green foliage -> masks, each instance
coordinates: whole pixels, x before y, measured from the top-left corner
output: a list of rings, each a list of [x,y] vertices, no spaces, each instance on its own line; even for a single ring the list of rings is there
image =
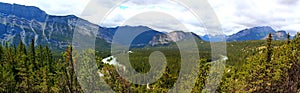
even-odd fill
[[[31,93],[40,92],[61,92],[65,93],[82,92],[96,92],[100,89],[96,86],[99,86],[104,89],[111,89],[116,92],[120,93],[137,92],[163,93],[167,92],[176,85],[176,82],[179,76],[181,67],[181,58],[180,52],[175,44],[171,44],[168,46],[160,46],[131,49],[134,53],[129,54],[131,66],[138,72],[142,73],[146,73],[150,70],[149,57],[154,51],[159,51],[166,55],[167,65],[161,77],[154,83],[146,85],[139,85],[131,83],[121,76],[119,74],[114,66],[101,62],[103,58],[110,56],[110,54],[106,52],[100,52],[93,50],[75,51],[71,46],[62,54],[53,53],[47,46],[35,45],[34,40],[27,47],[20,41],[19,45],[10,46],[9,44],[5,44],[5,46],[0,46],[0,93],[15,92],[27,92]],[[270,39],[259,41],[227,42],[227,46],[228,58],[226,68],[219,87],[218,86],[217,92],[275,92],[300,92],[300,38],[298,34],[293,40],[288,39],[288,41],[273,41]],[[192,93],[209,92],[209,90],[203,91],[206,85],[208,85],[206,81],[210,72],[217,73],[210,70],[211,66],[211,48],[210,43],[197,41],[198,47],[200,52],[199,54],[201,58],[199,62],[200,69],[192,72],[198,72],[198,77],[196,83],[186,82],[175,87],[182,88],[186,85],[196,86],[192,89]],[[191,75],[185,75],[183,79],[188,80],[193,76]],[[109,87],[101,85],[100,83],[105,83],[109,85]],[[103,77],[99,77],[98,73],[104,73]],[[75,76],[79,74],[80,76]]]
[[[75,87],[73,91],[68,91],[67,83],[63,83],[69,81],[69,79],[65,78],[69,72],[73,69],[68,69],[70,71],[66,71],[67,66],[64,64],[68,63],[60,60],[62,59],[58,59],[53,58],[52,53],[48,47],[39,46],[36,48],[34,44],[34,40],[32,40],[28,50],[21,40],[18,46],[10,47],[7,43],[4,48],[0,45],[0,68],[1,72],[0,83],[0,93],[7,92],[11,93],[18,92],[34,93],[39,92],[78,92],[82,89]],[[75,78],[77,77],[72,77]],[[72,86],[73,87],[76,85]]]
[[[299,92],[300,84],[299,79],[300,81],[300,65],[299,61],[300,57],[299,44],[300,38],[296,38],[289,43],[286,43],[280,46],[274,47],[272,48],[270,44],[272,40],[267,40],[267,45],[268,47],[262,50],[258,51],[255,55],[247,57],[247,61],[241,66],[228,66],[232,70],[226,73],[223,78],[221,84],[218,91],[221,92],[255,92],[266,93],[266,92],[270,93],[285,92],[292,93]]]

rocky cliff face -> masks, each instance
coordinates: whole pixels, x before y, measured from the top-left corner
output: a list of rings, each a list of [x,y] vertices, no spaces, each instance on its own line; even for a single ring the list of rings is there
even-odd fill
[[[31,39],[35,39],[36,45],[40,44],[45,45],[49,45],[50,47],[58,46],[56,47],[61,48],[65,47],[70,44],[73,36],[73,31],[75,27],[76,26],[85,32],[91,31],[96,29],[99,27],[96,25],[94,25],[86,21],[77,17],[71,15],[69,16],[55,16],[47,15],[46,20],[42,21],[38,21],[41,19],[28,19],[22,16],[19,16],[10,14],[6,14],[2,13],[1,15],[0,13],[0,27],[1,33],[0,40],[3,44],[4,42],[8,42],[12,44],[17,44],[22,40],[25,45],[28,45],[31,40]],[[85,22],[90,24],[87,25],[77,25],[78,20],[81,20],[81,22]],[[86,33],[81,33],[84,34]]]
[[[84,35],[85,34],[89,34],[90,31],[97,31],[97,40],[102,44],[107,45],[108,48],[110,43],[111,43],[114,35],[117,31],[121,31],[126,32],[123,36],[130,36],[130,34],[135,33],[146,30],[146,32],[141,34],[132,42],[133,46],[143,46],[147,44],[151,40],[153,36],[160,33],[160,32],[154,30],[150,28],[143,26],[123,26],[112,28],[101,27],[95,24],[93,24],[85,20],[80,18],[73,15],[63,16],[55,16],[46,14],[45,12],[36,7],[30,6],[26,6],[14,4],[0,3],[0,41],[3,45],[5,41],[11,44],[18,44],[22,40],[25,45],[29,45],[31,38],[35,40],[36,45],[41,44],[50,46],[50,48],[55,48],[62,49],[66,47],[70,44],[72,40],[73,34],[75,28],[80,29],[80,33]],[[123,43],[123,41],[117,41],[117,43]]]
[[[270,33],[272,34],[272,39],[275,40],[286,40],[288,35],[287,35],[286,31],[281,31],[283,30],[279,31],[278,31],[274,33]],[[268,37],[266,36],[264,39],[265,39]]]
[[[288,35],[287,35],[286,31],[277,31],[277,32],[273,34],[273,39],[276,40],[286,40]]]
[[[90,31],[96,30],[101,27],[97,25],[90,23],[87,21],[77,17],[73,15],[63,16],[55,16],[46,14],[45,12],[36,7],[30,6],[25,6],[21,5],[13,4],[0,3],[0,42],[2,43],[7,42],[13,44],[17,44],[22,40],[25,45],[29,45],[31,39],[34,39],[36,44],[47,45],[51,47],[49,48],[64,48],[71,44],[73,34],[75,27],[80,28],[80,29],[83,35]],[[108,35],[103,35],[99,34],[98,36],[106,36]],[[104,37],[100,39],[106,39],[106,37]]]
[[[193,33],[189,32],[177,31],[173,31],[175,32],[171,32],[166,34],[161,34],[154,36],[152,40],[148,43],[152,46],[159,45],[165,45],[176,42],[182,41],[188,39],[195,38],[199,39],[201,38],[197,35]]]

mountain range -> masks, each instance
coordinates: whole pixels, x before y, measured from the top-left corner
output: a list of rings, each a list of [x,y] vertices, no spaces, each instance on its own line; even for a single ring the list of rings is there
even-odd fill
[[[231,35],[227,37],[227,41],[240,41],[257,40],[263,40],[267,38],[268,34],[272,34],[273,41],[274,40],[285,40],[287,39],[287,35],[289,35],[285,32],[287,31],[276,31],[270,27],[268,26],[263,26],[259,27],[256,27],[248,29],[244,29],[244,30],[238,32],[238,33]]]
[[[200,40],[216,42],[219,41],[218,38],[211,38],[212,36],[206,35],[201,37],[192,32],[174,31],[169,33],[158,31],[148,27],[144,26],[120,26],[111,28],[99,26],[99,25],[88,22],[88,21],[73,15],[60,16],[50,15],[44,11],[36,7],[32,6],[27,6],[15,4],[0,3],[0,41],[2,45],[6,42],[13,44],[17,44],[21,42],[28,46],[32,38],[37,45],[47,45],[53,49],[63,49],[70,45],[72,41],[73,34],[76,27],[80,28],[82,34],[91,30],[97,30],[96,43],[104,49],[109,48],[111,43],[115,43],[122,44],[130,43],[132,47],[141,47],[149,45],[153,46],[162,44],[165,45],[169,44],[169,43],[181,41],[193,37],[195,37]],[[228,41],[237,41],[256,40],[260,40],[265,39],[270,32],[273,36],[274,40],[284,40],[287,36],[286,31],[277,31],[277,32],[270,27],[266,26],[261,26],[243,30],[235,34],[226,37]],[[121,38],[113,40],[114,35],[118,32],[122,34],[122,37],[118,37]],[[132,42],[128,39],[131,38],[138,33]],[[78,20],[82,23],[77,24]]]
[[[201,40],[201,37],[200,37],[194,33],[190,32],[177,31],[173,31],[173,32],[162,34],[155,35],[149,43],[151,46],[160,45],[167,45],[173,42],[177,42],[189,39],[197,39]]]
[[[39,44],[43,45],[47,45],[53,48],[63,49],[64,48],[71,44],[72,39],[75,27],[80,29],[82,33],[97,29],[98,30],[96,42],[99,41],[103,45],[109,46],[113,39],[114,34],[118,31],[127,31],[124,34],[125,38],[130,36],[131,34],[140,32],[141,31],[146,31],[143,33],[138,35],[132,42],[132,46],[142,46],[146,44],[157,34],[162,34],[162,33],[145,26],[121,26],[113,28],[108,28],[97,25],[80,18],[73,15],[61,16],[49,15],[45,12],[36,7],[32,6],[27,6],[15,4],[0,3],[0,40],[3,46],[4,42],[6,42],[13,44],[18,44],[22,40],[25,45],[29,45],[29,43],[33,38],[37,46]],[[121,39],[120,41],[115,41],[118,43],[124,43]],[[80,22],[80,25],[75,22]]]

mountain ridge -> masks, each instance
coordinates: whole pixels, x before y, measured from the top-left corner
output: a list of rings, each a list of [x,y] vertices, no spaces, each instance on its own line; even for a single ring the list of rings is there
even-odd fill
[[[107,42],[102,42],[109,46],[109,43],[112,43],[112,39],[116,31],[122,31],[133,32],[128,34],[137,33],[142,30],[144,30],[148,33],[142,34],[144,33],[140,34],[138,39],[149,39],[151,36],[151,40],[154,35],[161,33],[157,31],[145,26],[120,26],[113,28],[109,28],[100,26],[78,17],[74,15],[58,16],[52,15],[48,15],[45,11],[41,10],[37,7],[31,6],[27,6],[15,4],[1,3],[0,1],[0,8],[1,6],[0,13],[0,40],[3,45],[5,41],[6,42],[10,42],[12,44],[18,44],[22,40],[25,45],[29,45],[29,42],[34,38],[36,45],[40,44],[45,45],[50,45],[50,47],[57,47],[62,49],[66,47],[71,44],[71,42],[73,35],[74,29],[79,28],[83,34],[94,30],[98,30],[97,34],[97,38],[101,41],[105,40]],[[147,44],[149,42],[147,41],[142,42],[141,40],[135,40],[131,43],[134,44],[144,45],[139,43]],[[20,11],[30,11],[28,12],[22,12]],[[123,43],[121,40],[121,42],[117,41],[119,43]],[[123,35],[126,36],[128,35]]]
[[[277,31],[275,31],[272,27],[268,26],[257,26],[259,27],[255,27],[242,30],[235,34],[228,36],[227,41],[231,42],[232,41],[240,41],[257,40],[262,40],[267,39],[265,38],[269,35],[267,34],[272,34],[273,38],[273,40],[286,40],[287,38],[287,32],[283,30]]]
[[[220,37],[216,36],[211,36],[207,35],[203,36],[196,35],[195,33],[190,32],[176,31],[167,33],[165,32],[158,31],[146,26],[119,26],[110,28],[108,27],[103,27],[76,16],[74,15],[59,16],[46,14],[46,12],[34,6],[28,6],[15,4],[1,3],[0,1],[0,41],[2,45],[6,42],[10,42],[12,44],[18,44],[22,40],[25,45],[29,45],[29,43],[33,38],[37,46],[39,44],[44,45],[48,45],[53,48],[58,49],[63,49],[72,43],[73,33],[75,28],[80,28],[82,34],[86,34],[90,31],[97,30],[96,41],[100,42],[104,48],[109,48],[111,43],[117,43],[122,44],[131,43],[133,47],[142,47],[147,45],[168,44],[172,42],[176,42],[189,38],[188,33],[192,34],[192,36],[205,41],[212,42],[216,42],[220,41]],[[286,31],[276,31],[268,26],[260,26],[242,30],[235,34],[226,37],[228,42],[234,41],[257,40],[263,40],[270,32],[274,36],[274,40],[284,40],[286,36]],[[123,36],[113,42],[113,39],[117,31],[122,32]],[[135,34],[139,34],[132,40],[128,40]]]
[[[268,26],[262,26],[260,27],[256,27],[248,29],[246,29],[242,30],[235,34],[231,35],[227,38],[227,41],[240,41],[255,40],[259,40],[263,38],[269,34],[270,33],[275,33],[276,31],[270,27]]]
[[[194,39],[192,38],[202,40],[201,37],[192,32],[175,31],[174,31],[173,32],[161,34],[155,35],[151,41],[148,43],[152,46],[161,45],[167,45],[171,43],[182,41],[189,39]]]

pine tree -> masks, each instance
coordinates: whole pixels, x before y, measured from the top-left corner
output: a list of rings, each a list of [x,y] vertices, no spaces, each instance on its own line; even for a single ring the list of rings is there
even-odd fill
[[[17,50],[16,56],[17,64],[16,68],[17,72],[17,84],[18,84],[16,88],[19,89],[16,91],[25,92],[29,92],[29,88],[30,88],[29,84],[29,80],[28,67],[27,58],[26,54],[27,54],[25,45],[24,45],[21,40],[20,42]]]
[[[14,80],[15,76],[14,78],[13,68],[10,62],[6,62],[4,61],[6,54],[5,56],[5,51],[1,45],[0,47],[0,92],[4,93],[5,92],[14,92],[15,86],[15,78]]]
[[[69,46],[66,50],[66,51],[64,55],[66,64],[65,75],[66,79],[65,79],[68,86],[68,91],[72,93],[73,92],[78,92],[82,91],[80,89],[80,87],[78,83],[76,75],[74,70],[75,66],[73,58],[73,50],[72,46]]]
[[[35,50],[35,46],[34,43],[35,45],[34,39],[32,39],[29,47],[30,47],[29,51],[30,51],[29,57],[30,63],[33,63],[34,65],[34,70],[38,69],[37,68],[37,65],[35,60],[36,56]]]
[[[266,54],[267,52],[266,56],[267,54],[266,61],[266,62],[270,62],[271,61],[272,47],[271,48],[272,40],[272,34],[269,34],[266,40],[267,41],[266,44]]]
[[[290,33],[288,33],[287,38],[287,44],[290,44]]]
[[[43,66],[44,53],[43,48],[41,45],[39,45],[36,50],[36,60],[35,58],[36,62],[36,66],[39,67]]]
[[[48,46],[46,46],[43,51],[44,51],[44,56],[45,54],[43,61],[44,61],[43,64],[44,64],[41,71],[44,72],[42,78],[43,76],[43,83],[45,84],[43,88],[43,90],[47,92],[48,91],[50,90],[51,86],[53,86],[53,82],[52,82],[54,70],[55,69],[51,66],[55,64],[52,64],[52,57],[50,49],[49,50]]]
[[[0,64],[4,63],[3,62],[3,60],[1,59],[3,59],[5,55],[4,54],[4,50],[2,46],[0,44]]]
[[[34,39],[31,39],[31,41],[29,47],[29,52],[27,56],[28,58],[28,69],[29,81],[28,83],[30,84],[31,90],[30,92],[36,92],[40,91],[40,87],[39,85],[40,81],[38,73],[39,72],[39,68],[38,70],[39,66],[36,64],[39,63],[35,60],[36,58],[35,47],[34,43],[35,45]]]
[[[12,93],[15,89],[15,82],[13,73],[11,64],[7,63],[0,65],[0,71],[1,69],[0,73],[1,77],[0,75],[0,81],[1,79],[0,84],[0,92],[3,93]]]

